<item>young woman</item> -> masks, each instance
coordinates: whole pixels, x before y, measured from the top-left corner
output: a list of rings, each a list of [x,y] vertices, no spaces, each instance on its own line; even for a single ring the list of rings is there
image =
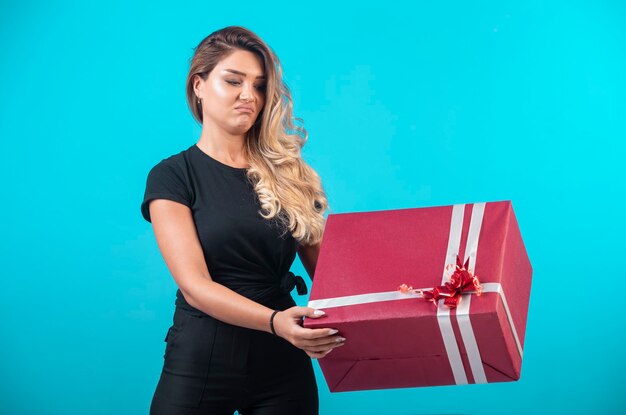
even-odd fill
[[[172,325],[167,332],[163,369],[151,403],[150,414],[233,414],[236,409],[241,414],[318,414],[318,396],[311,358],[322,358],[345,341],[334,329],[306,329],[301,326],[302,317],[319,318],[324,311],[296,306],[289,292],[296,286],[299,294],[306,294],[305,280],[289,271],[297,252],[312,279],[325,223],[324,213],[328,204],[319,176],[301,157],[301,150],[307,139],[306,129],[293,124],[291,93],[283,81],[280,60],[259,37],[243,27],[231,26],[212,33],[196,47],[187,79],[187,100],[194,117],[203,125],[200,140],[185,150],[164,159],[149,171],[141,210],[144,218],[151,222],[160,251],[178,287]]]

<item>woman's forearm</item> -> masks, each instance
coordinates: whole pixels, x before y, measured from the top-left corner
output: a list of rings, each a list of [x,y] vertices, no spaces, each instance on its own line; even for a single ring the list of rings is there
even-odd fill
[[[301,261],[311,280],[313,280],[317,262],[319,255],[321,243],[314,245],[298,245],[297,250],[298,255]]]
[[[227,323],[239,326],[267,332],[271,332],[269,321],[273,310],[241,295],[223,285],[203,277],[198,277],[187,291],[180,290],[189,304],[201,311],[217,319]]]

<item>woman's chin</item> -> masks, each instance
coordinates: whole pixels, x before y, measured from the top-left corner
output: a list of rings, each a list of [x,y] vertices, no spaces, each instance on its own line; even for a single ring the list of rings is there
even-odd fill
[[[234,125],[233,124],[229,130],[230,133],[234,135],[247,133],[253,125],[253,123],[247,122],[243,123],[238,123]]]
[[[251,117],[243,117],[236,119],[233,124],[233,127],[239,129],[245,129],[246,131],[252,127],[254,125],[255,119]]]

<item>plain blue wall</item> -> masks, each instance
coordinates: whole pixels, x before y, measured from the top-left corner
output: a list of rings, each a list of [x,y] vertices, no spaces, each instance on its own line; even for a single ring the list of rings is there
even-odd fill
[[[158,5],[153,2],[12,2],[0,5],[0,172],[3,179],[1,236],[0,407],[5,414],[146,414],[161,369],[165,333],[171,322],[176,287],[159,253],[150,224],[142,219],[139,208],[149,167],[196,142],[200,132],[185,104],[184,84],[192,49],[208,33],[234,23],[256,31],[279,55],[295,101],[295,115],[303,117],[310,136],[303,155],[323,179],[333,212],[364,211],[512,199],[534,271],[522,380],[509,383],[330,394],[316,362],[322,414],[545,413],[606,413],[626,410],[623,383],[626,339],[623,284],[624,232],[624,163],[626,131],[626,5],[619,1],[539,1],[425,2],[409,7],[408,2],[330,3],[194,2]],[[304,272],[296,260],[293,271]]]

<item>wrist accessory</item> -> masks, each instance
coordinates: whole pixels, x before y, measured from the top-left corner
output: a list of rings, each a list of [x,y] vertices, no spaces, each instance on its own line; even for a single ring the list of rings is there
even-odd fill
[[[273,322],[275,315],[281,310],[275,310],[272,314],[270,318],[270,327],[272,334],[277,335],[274,328]]]

